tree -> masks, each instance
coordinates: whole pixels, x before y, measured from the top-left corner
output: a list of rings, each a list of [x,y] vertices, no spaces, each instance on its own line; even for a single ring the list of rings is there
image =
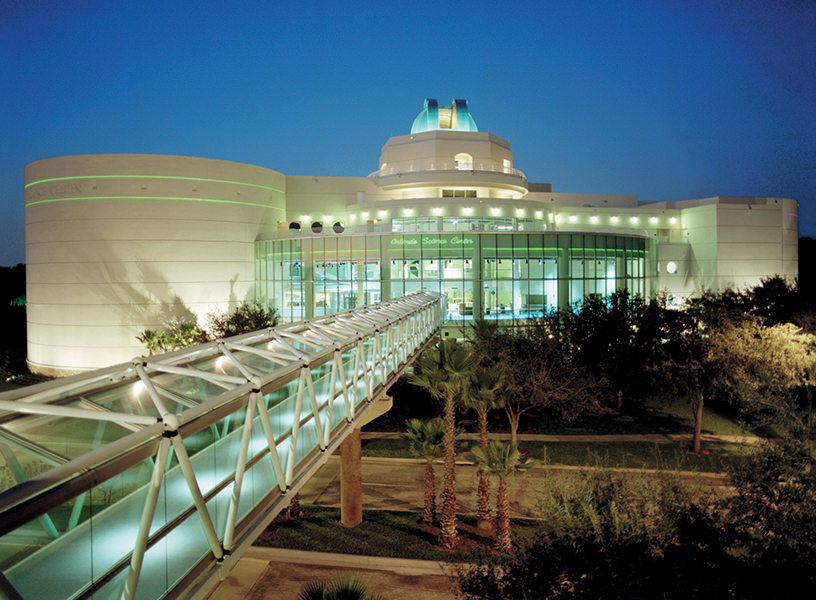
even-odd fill
[[[560,310],[545,319],[548,334],[560,335],[573,364],[591,374],[596,381],[602,382],[609,391],[609,396],[615,400],[618,411],[622,410],[624,397],[641,395],[644,391],[644,379],[641,375],[645,364],[649,363],[654,350],[653,342],[655,331],[654,308],[639,295],[632,295],[626,290],[619,290],[604,298],[586,298],[576,310]]]
[[[482,322],[474,324],[474,343],[476,351],[485,365],[501,365],[504,373],[504,384],[500,393],[511,430],[511,444],[518,444],[517,435],[521,417],[532,410],[547,410],[555,412],[564,420],[571,421],[583,413],[596,411],[598,405],[597,400],[598,384],[593,378],[574,366],[571,362],[560,337],[552,333],[547,322],[541,321],[520,332],[508,332],[491,323]]]
[[[691,409],[694,421],[692,452],[702,453],[701,443],[703,410],[707,396],[719,385],[723,371],[717,361],[717,355],[712,352],[711,331],[703,317],[705,311],[693,306],[684,310],[672,310],[663,306],[661,311],[663,337],[658,356],[653,364],[648,367],[653,377],[654,389],[661,395],[672,401],[676,398],[681,398],[687,401]]]
[[[238,305],[234,311],[230,313],[216,311],[208,313],[205,323],[205,329],[211,340],[219,339],[256,331],[278,325],[280,318],[277,309],[270,304],[257,300],[245,301]]]
[[[298,600],[385,600],[384,596],[369,592],[367,584],[356,574],[351,574],[347,576],[324,581],[315,581],[305,584],[298,595]]]
[[[498,392],[502,384],[503,376],[503,367],[499,365],[488,369],[479,368],[472,377],[469,391],[464,398],[464,406],[476,410],[479,432],[479,445],[482,450],[487,450],[489,442],[487,423],[487,417],[489,410],[503,406],[503,401]],[[492,525],[490,502],[490,482],[489,475],[485,472],[479,470],[477,492],[477,528],[482,529],[490,529]]]
[[[725,326],[712,335],[712,351],[717,357],[732,396],[739,404],[742,411],[761,424],[773,424],[779,426],[788,434],[800,439],[808,439],[814,430],[813,397],[814,377],[816,373],[816,337],[789,323],[764,328],[756,318]]]
[[[498,479],[498,485],[496,506],[497,510],[497,546],[500,551],[508,554],[513,551],[513,547],[510,527],[509,504],[507,489],[507,480],[533,466],[533,461],[522,462],[520,452],[515,444],[506,444],[496,440],[490,442],[486,450],[477,445],[472,448],[471,455],[480,473],[484,472]]]
[[[454,548],[457,542],[456,519],[456,498],[455,475],[456,439],[455,411],[464,394],[478,360],[470,348],[454,339],[442,340],[436,347],[429,348],[419,356],[415,362],[415,370],[412,382],[428,391],[433,397],[442,402],[443,408],[444,438],[444,480],[442,497],[443,501],[441,523],[441,544],[447,548]]]
[[[427,523],[436,523],[435,481],[434,462],[443,456],[444,425],[441,419],[424,420],[412,419],[406,422],[407,428],[406,437],[409,441],[409,449],[412,456],[426,461],[424,513],[423,521]]]

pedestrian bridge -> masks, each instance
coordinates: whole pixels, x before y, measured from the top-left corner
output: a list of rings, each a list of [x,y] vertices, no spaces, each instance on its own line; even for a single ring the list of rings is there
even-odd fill
[[[424,291],[384,303],[221,340],[0,395],[0,598],[31,600],[202,598],[349,434],[365,418],[393,382],[437,334],[444,316],[442,296]]]

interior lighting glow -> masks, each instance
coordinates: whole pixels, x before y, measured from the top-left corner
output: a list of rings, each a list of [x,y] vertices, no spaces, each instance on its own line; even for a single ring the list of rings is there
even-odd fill
[[[535,212],[536,219],[537,218],[541,218],[543,214],[541,210]]]
[[[362,212],[362,218],[364,219],[368,219],[369,215],[369,213],[367,212]]]
[[[434,208],[433,209],[433,214],[437,215],[441,214],[442,210],[441,207],[436,207]]]
[[[353,221],[355,221],[356,217],[355,213],[350,215],[350,220]]]
[[[491,209],[491,213],[494,215],[498,215],[500,211],[500,209],[495,207]]]
[[[409,208],[407,208],[404,210],[404,214],[407,216],[411,216],[413,213],[413,209]]]
[[[472,208],[470,207],[464,207],[463,210],[464,214],[469,215],[472,213]]]
[[[590,221],[594,223],[595,223],[599,220],[598,219],[597,215],[593,215],[590,217]]]
[[[379,210],[379,216],[384,218],[386,215],[387,214],[385,210],[381,210],[380,212]]]
[[[562,219],[561,215],[555,215],[555,221],[556,223],[560,223]]]
[[[308,215],[301,215],[301,220],[302,222],[306,222],[310,221],[310,216]]]
[[[673,224],[677,222],[677,221],[676,217],[671,217],[670,220],[671,223]]]
[[[638,218],[633,216],[633,217],[630,218],[630,220],[632,223],[636,223],[638,222]]]
[[[332,221],[332,219],[331,215],[324,215],[323,220],[325,221],[323,222],[328,222]]]
[[[522,209],[517,209],[516,212],[517,216],[523,216],[524,214],[524,210]]]
[[[613,223],[617,223],[618,222],[618,218],[617,216],[613,216],[612,215],[611,220]]]
[[[654,217],[654,216],[650,218],[650,222],[653,223],[657,223],[657,217]]]
[[[577,220],[577,216],[575,215],[570,215],[569,217],[569,221],[572,222],[576,222]]]

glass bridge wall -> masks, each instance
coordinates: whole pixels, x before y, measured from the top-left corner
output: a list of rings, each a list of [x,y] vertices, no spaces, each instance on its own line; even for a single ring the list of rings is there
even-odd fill
[[[447,320],[469,321],[478,316],[514,324],[559,308],[569,308],[587,298],[603,298],[618,290],[647,295],[649,278],[648,243],[645,237],[621,235],[543,233],[413,232],[414,233],[326,235],[257,242],[256,247],[256,276],[258,292],[277,307],[287,322],[319,316],[369,304],[425,289],[446,295],[447,301]]]
[[[426,293],[332,316],[317,323],[295,323],[105,369],[0,395],[0,597],[30,600],[100,599],[151,600],[180,594],[217,574],[217,563],[235,561],[275,513],[321,463],[439,329],[444,314],[440,296]]]

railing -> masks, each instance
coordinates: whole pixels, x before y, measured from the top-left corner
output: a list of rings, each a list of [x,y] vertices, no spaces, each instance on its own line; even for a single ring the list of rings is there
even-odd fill
[[[421,291],[393,301],[222,340],[0,395],[0,450],[16,483],[0,494],[0,596],[25,600],[107,598],[115,599],[200,598],[231,565],[354,428],[419,352],[435,337],[443,319],[442,296]]]
[[[432,171],[494,172],[514,176],[526,180],[526,176],[519,170],[512,168],[493,164],[473,163],[454,163],[429,163],[423,164],[401,165],[378,170],[368,175],[371,178],[375,178],[403,174]]]

